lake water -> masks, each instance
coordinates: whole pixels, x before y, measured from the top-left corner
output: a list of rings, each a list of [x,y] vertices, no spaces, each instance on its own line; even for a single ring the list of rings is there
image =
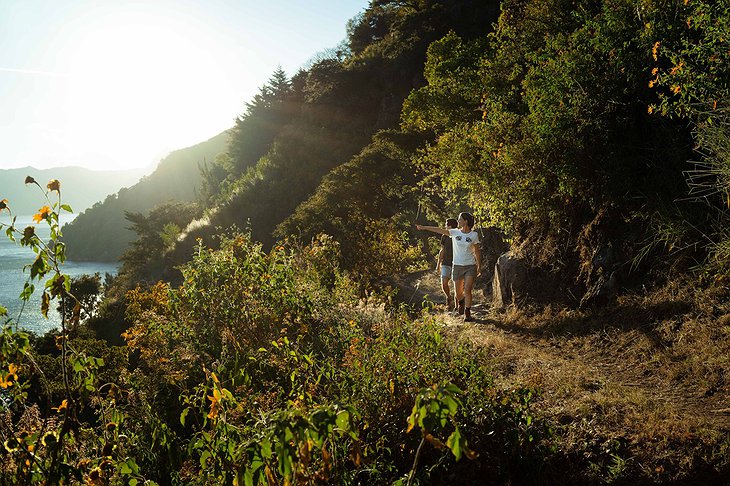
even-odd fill
[[[40,309],[42,282],[34,282],[36,291],[23,309],[23,302],[19,297],[30,274],[30,269],[23,271],[23,267],[34,262],[36,255],[29,247],[22,247],[19,242],[14,243],[8,239],[4,227],[0,235],[0,304],[8,309],[8,316],[18,323],[20,327],[38,334],[43,334],[52,329],[60,327],[61,320],[59,314],[56,310],[57,302],[53,300],[47,319],[42,315]],[[61,268],[62,272],[72,277],[88,274],[100,273],[103,279],[105,273],[116,274],[117,270],[117,264],[94,262],[75,262],[67,260]],[[28,226],[36,226],[36,234],[46,242],[50,239],[50,230],[46,224],[35,225],[32,220],[32,216],[19,216],[16,221],[16,227],[21,231]],[[75,215],[61,215],[61,221],[62,225],[74,219]],[[3,212],[0,221],[6,224],[11,223],[7,213]],[[0,318],[4,322],[7,318]]]

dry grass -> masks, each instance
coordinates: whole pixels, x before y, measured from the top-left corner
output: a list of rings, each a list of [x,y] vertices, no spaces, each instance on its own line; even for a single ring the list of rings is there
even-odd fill
[[[703,289],[688,282],[674,282],[664,288],[649,292],[622,296],[610,307],[583,311],[550,307],[539,309],[510,309],[499,313],[490,310],[485,302],[475,305],[477,323],[465,324],[457,318],[445,316],[444,321],[451,333],[474,344],[485,351],[487,363],[495,372],[500,386],[529,385],[540,387],[542,393],[538,406],[543,414],[559,424],[560,449],[568,456],[594,470],[596,480],[608,482],[627,480],[646,483],[697,480],[706,473],[717,474],[719,469],[730,467],[730,288]],[[422,281],[421,291],[434,290]]]

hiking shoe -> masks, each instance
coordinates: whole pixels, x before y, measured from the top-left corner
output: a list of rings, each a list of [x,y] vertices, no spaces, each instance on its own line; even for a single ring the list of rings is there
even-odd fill
[[[463,315],[465,311],[465,299],[461,299],[458,303],[458,315]]]

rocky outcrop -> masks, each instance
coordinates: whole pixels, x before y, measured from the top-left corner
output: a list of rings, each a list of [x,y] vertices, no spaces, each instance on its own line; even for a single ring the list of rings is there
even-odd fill
[[[492,280],[492,302],[494,307],[502,307],[510,305],[527,296],[528,292],[528,274],[527,267],[521,259],[517,258],[514,252],[510,251],[501,255],[497,260],[494,266],[494,272]]]

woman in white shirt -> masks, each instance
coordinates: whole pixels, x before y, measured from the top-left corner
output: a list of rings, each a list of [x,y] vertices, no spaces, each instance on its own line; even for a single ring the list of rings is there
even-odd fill
[[[471,312],[473,283],[476,277],[481,274],[481,255],[479,249],[479,240],[478,233],[473,230],[474,218],[470,213],[461,212],[457,220],[458,227],[454,229],[446,229],[438,227],[416,225],[416,229],[429,231],[451,237],[453,248],[453,261],[452,274],[458,306],[458,314],[465,314],[465,321],[472,321]]]

